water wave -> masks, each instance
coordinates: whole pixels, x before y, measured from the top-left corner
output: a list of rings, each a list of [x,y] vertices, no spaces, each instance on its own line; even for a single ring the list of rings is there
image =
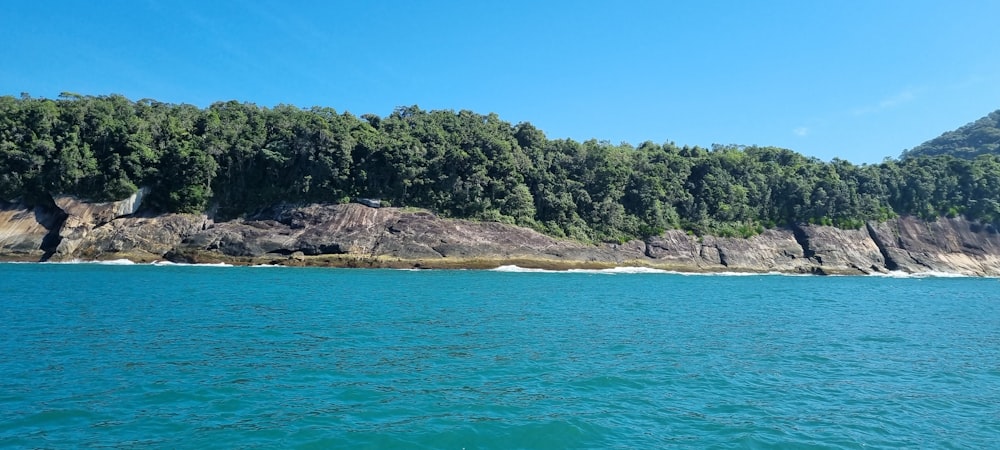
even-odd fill
[[[104,260],[87,260],[74,259],[66,261],[46,261],[41,264],[84,264],[107,265],[136,265],[136,263],[130,260],[126,259]]]
[[[900,271],[891,271],[886,273],[872,273],[868,276],[888,278],[970,278],[975,276],[959,273],[932,271],[911,273]]]
[[[526,268],[521,267],[516,265],[503,265],[491,270],[491,271],[500,272],[523,273],[561,273],[566,271],[550,270],[546,269]]]
[[[564,273],[605,274],[609,275],[622,274],[658,274],[692,276],[721,276],[732,277],[755,276],[814,276],[810,274],[793,274],[778,272],[768,272],[764,273],[750,272],[737,272],[733,271],[719,272],[685,272],[645,267],[631,266],[627,266],[604,269],[578,269],[556,270],[548,269],[526,268],[515,265],[504,265],[491,270],[497,272],[520,273]]]
[[[768,272],[746,272],[725,271],[721,272],[705,272],[701,273],[681,272],[673,272],[681,275],[690,276],[715,276],[736,277],[759,276],[772,276],[795,277],[809,277],[814,276],[813,274],[803,273],[787,273],[774,271]]]
[[[181,266],[204,267],[234,267],[234,265],[226,263],[209,263],[203,264],[177,263],[169,261],[154,261],[150,263],[139,263],[123,258],[124,259],[104,260],[85,260],[75,259],[64,261],[51,261],[40,263],[43,264],[73,265],[81,264],[82,265],[98,265],[121,266]],[[36,263],[26,263],[29,264],[38,264]]]
[[[149,265],[158,266],[172,266],[195,267],[235,267],[234,265],[226,263],[178,263],[167,261],[155,261]]]
[[[234,265],[226,263],[180,263],[169,261],[154,261],[148,264],[142,264],[147,265],[162,267],[235,267]]]
[[[407,274],[391,270],[205,270],[139,265],[125,269],[106,265],[0,266],[0,299],[17,299],[0,320],[0,388],[0,448],[156,447],[185,449],[275,446],[331,448],[674,448],[679,447],[994,448],[997,434],[1000,316],[993,284],[971,279],[899,282],[858,277],[794,279],[782,276],[601,276],[513,275],[477,270]]]
[[[549,269],[527,268],[514,265],[504,265],[490,270],[497,272],[522,273],[561,273],[590,274],[606,274],[610,275],[619,274],[683,274],[680,272],[644,267],[618,267],[603,269],[577,269],[555,270]]]
[[[586,273],[609,274],[676,274],[679,272],[643,267],[614,267],[616,268],[602,269],[571,269],[566,272],[572,273]]]

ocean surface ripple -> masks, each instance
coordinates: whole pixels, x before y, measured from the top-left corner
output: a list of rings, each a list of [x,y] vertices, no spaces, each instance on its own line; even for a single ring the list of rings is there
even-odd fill
[[[1000,281],[993,279],[743,276],[684,276],[667,273],[540,273],[516,271],[415,271],[118,265],[0,264],[0,448],[677,448],[990,448],[1000,436]]]

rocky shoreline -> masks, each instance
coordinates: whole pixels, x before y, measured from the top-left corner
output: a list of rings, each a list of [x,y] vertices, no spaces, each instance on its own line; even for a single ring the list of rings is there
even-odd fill
[[[498,223],[443,219],[425,211],[397,208],[373,208],[358,204],[280,206],[244,219],[217,222],[205,215],[177,214],[152,215],[139,213],[144,190],[123,201],[107,203],[89,203],[67,196],[55,197],[51,206],[29,208],[17,203],[0,203],[0,261],[128,260],[141,263],[159,261],[248,265],[264,264],[298,266],[414,268],[465,268],[486,269],[509,265],[547,269],[597,269],[630,266],[686,272],[727,272],[861,275],[897,271],[909,273],[946,273],[976,276],[1000,276],[1000,236],[995,228],[958,218],[941,218],[931,223],[906,216],[881,223],[872,222],[857,231],[824,226],[802,225],[770,230],[749,238],[695,237],[675,229],[647,239],[615,244],[589,245],[543,235],[532,230]]]

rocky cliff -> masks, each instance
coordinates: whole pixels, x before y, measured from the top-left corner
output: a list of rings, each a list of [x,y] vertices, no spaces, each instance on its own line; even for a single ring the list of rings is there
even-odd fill
[[[54,252],[59,240],[58,231],[66,218],[63,212],[55,208],[48,208],[40,206],[28,207],[19,203],[0,203],[0,258],[5,260],[26,261],[37,261],[47,259],[50,254]]]
[[[696,237],[674,229],[655,237],[618,244],[589,245],[555,238],[526,229],[498,223],[443,219],[425,211],[394,208],[373,208],[357,204],[290,206],[278,207],[244,219],[216,223],[204,215],[137,215],[144,191],[119,203],[87,203],[71,197],[56,197],[49,207],[28,208],[20,204],[0,204],[0,259],[21,261],[127,259],[139,262],[169,261],[207,263],[310,265],[364,267],[486,268],[509,264],[548,268],[642,266],[689,272],[717,272],[722,271],[833,274],[864,274],[900,271],[913,273],[934,272],[1000,276],[1000,236],[994,228],[956,218],[927,222],[905,217],[852,230],[810,225],[768,230],[752,238]]]

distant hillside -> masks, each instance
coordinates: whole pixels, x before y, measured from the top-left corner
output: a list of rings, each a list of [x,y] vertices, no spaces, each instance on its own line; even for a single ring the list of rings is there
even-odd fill
[[[971,159],[982,154],[1000,154],[1000,110],[997,110],[978,120],[961,127],[953,131],[946,132],[940,136],[902,153],[902,158],[922,156],[932,156],[946,154],[962,158]]]

